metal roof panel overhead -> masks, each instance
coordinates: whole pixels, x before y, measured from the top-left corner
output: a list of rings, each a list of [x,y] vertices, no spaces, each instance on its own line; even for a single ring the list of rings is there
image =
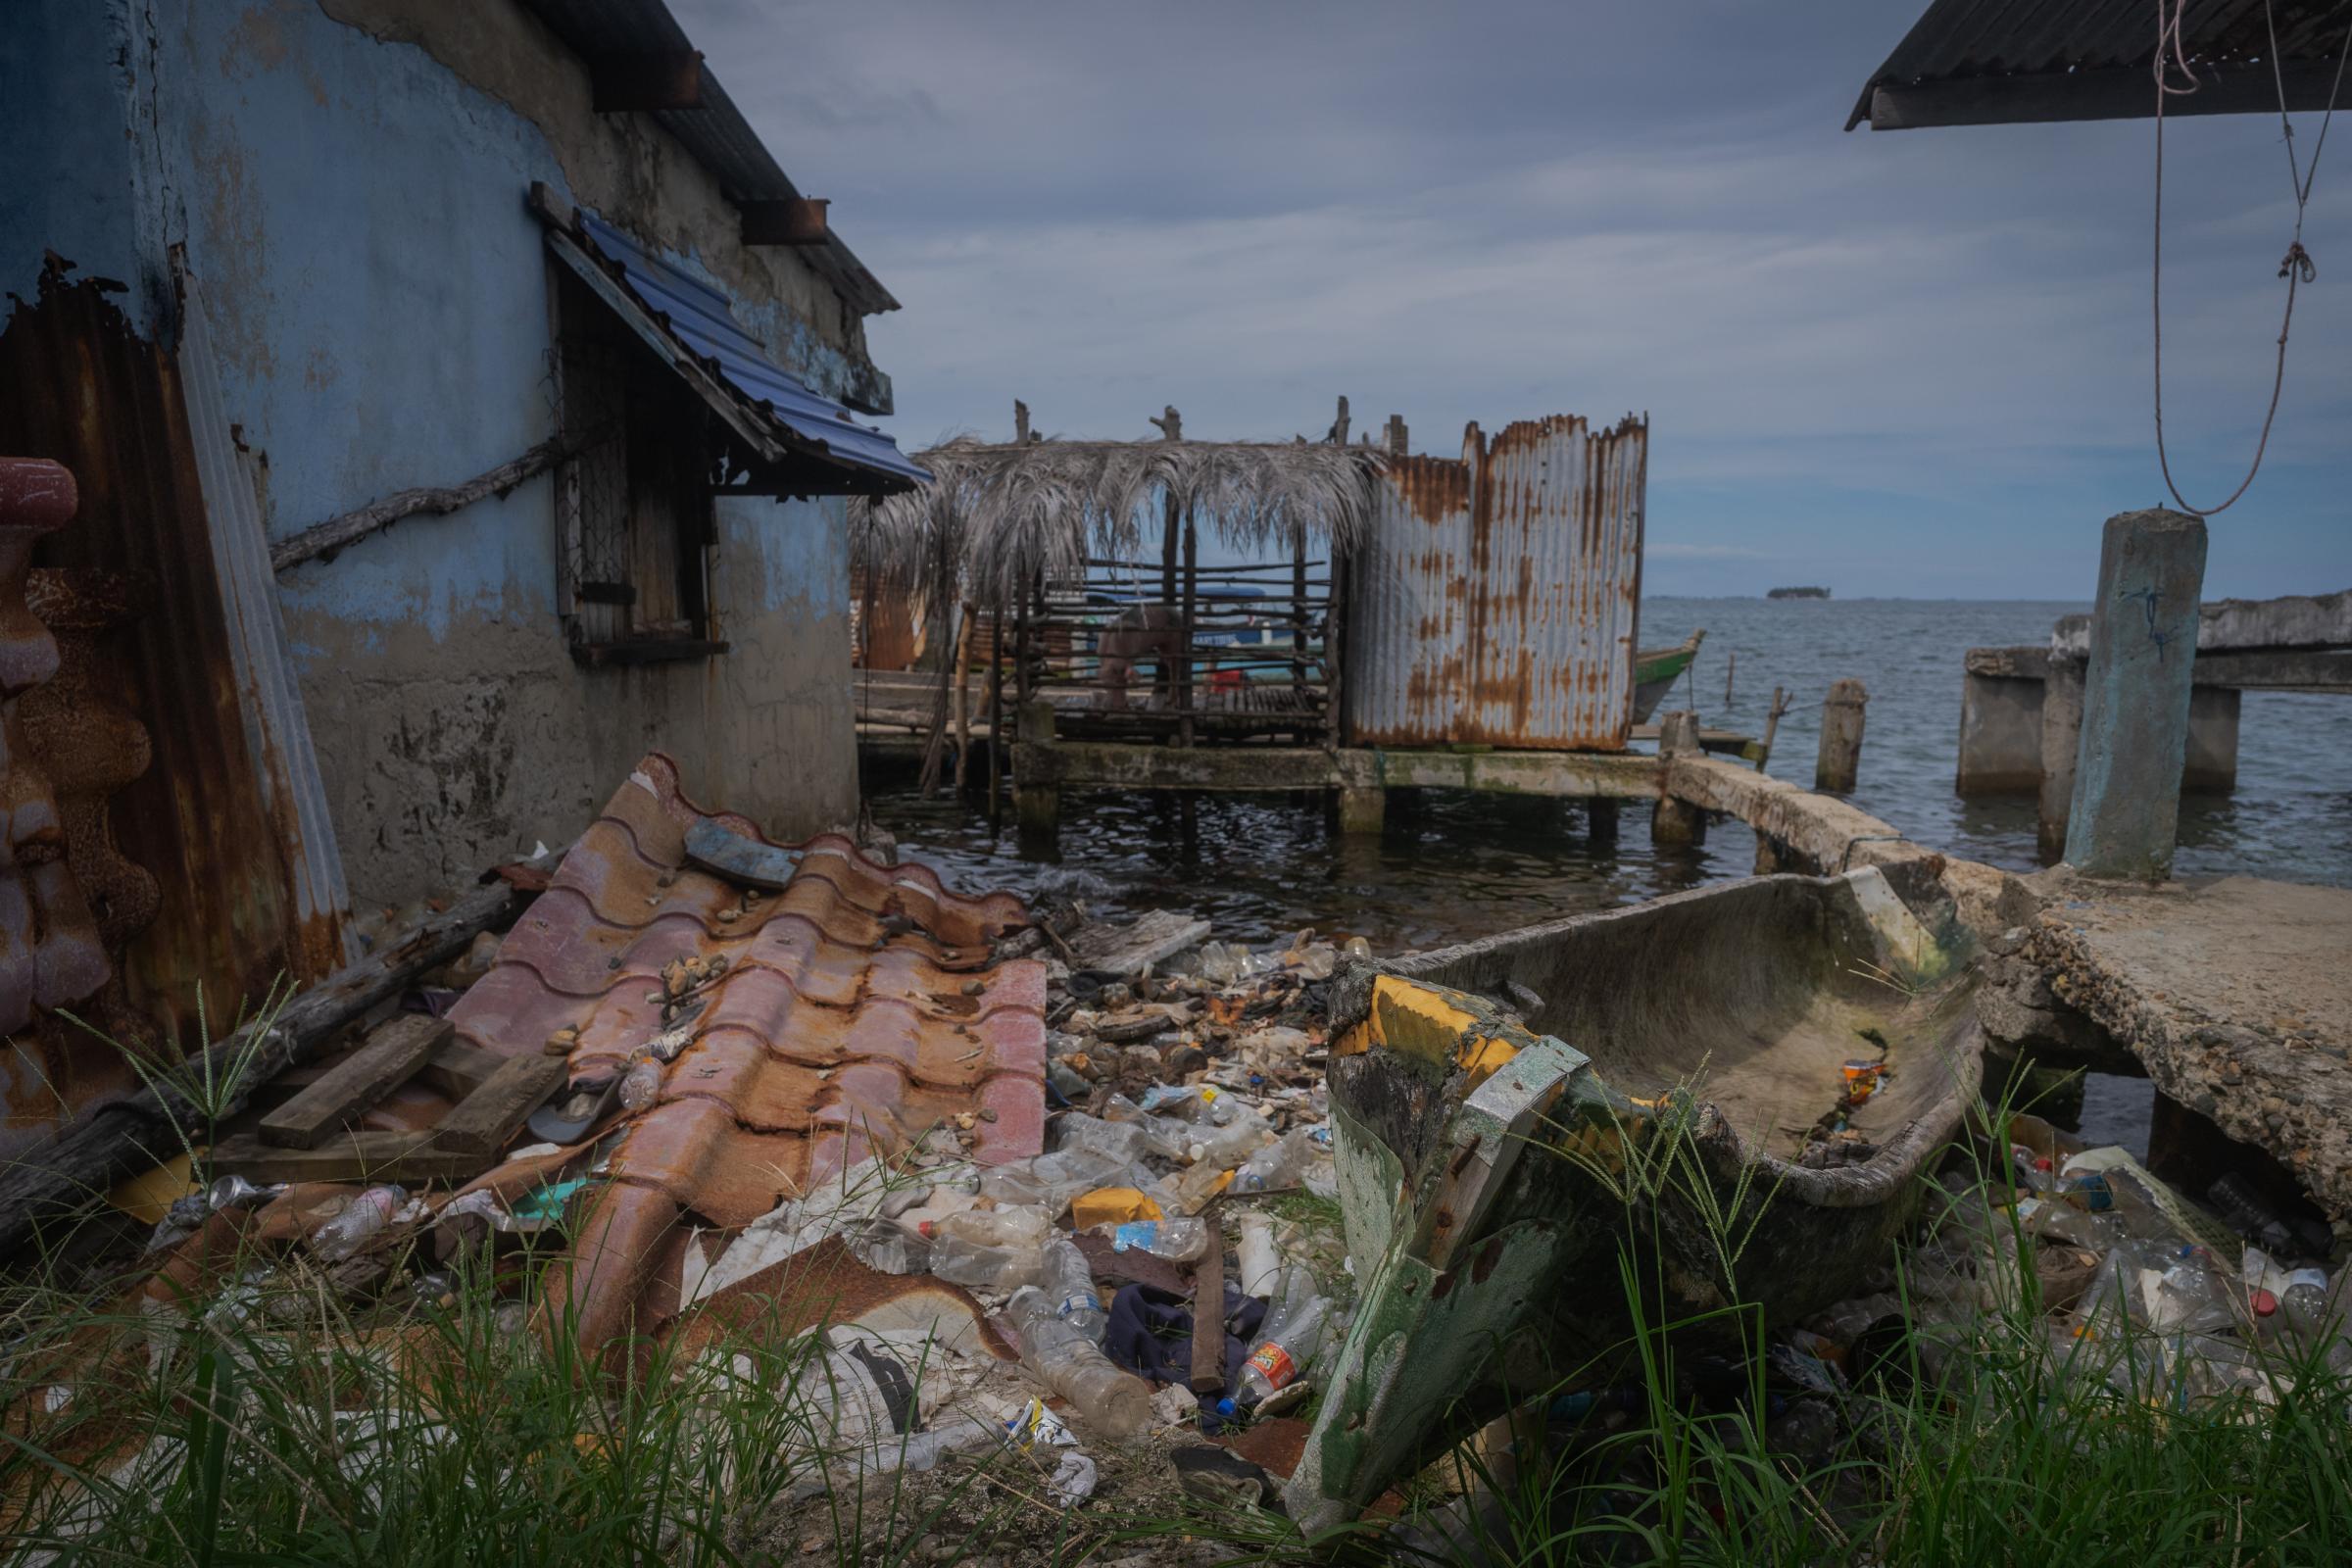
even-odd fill
[[[2154,114],[2158,21],[2171,0],[1934,0],[1862,90],[1845,128],[1869,122],[1874,129],[2148,117]],[[2278,113],[2281,88],[2289,110],[2326,108],[2334,92],[2352,15],[2350,0],[2189,0],[2180,8],[2181,50],[2196,79],[2196,90],[2168,97],[2164,114]]]
[[[931,482],[929,473],[901,453],[890,435],[858,420],[847,407],[813,391],[774,363],[762,345],[737,321],[722,291],[659,258],[619,229],[587,212],[572,211],[544,187],[534,187],[530,204],[546,225],[549,245],[646,343],[688,379],[750,448],[775,463],[796,458],[804,474],[809,460],[833,469],[839,481],[821,487],[838,493],[888,494]]]

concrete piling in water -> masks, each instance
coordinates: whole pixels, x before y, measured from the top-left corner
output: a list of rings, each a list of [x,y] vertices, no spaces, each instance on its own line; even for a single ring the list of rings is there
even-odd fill
[[[2085,662],[2082,659],[2053,656],[2047,660],[2041,710],[2041,775],[2038,800],[2038,852],[2044,863],[2054,863],[2064,854],[2073,795],[2076,763],[2081,742]]]
[[[2189,721],[2207,532],[2203,519],[2162,508],[2112,516],[2105,525],[2083,689],[2081,729],[2065,841],[2065,859],[2085,876],[2158,881],[2170,876]]]
[[[1050,841],[1058,835],[1059,792],[1057,784],[1017,780],[1015,804],[1019,833],[1024,837]],[[1040,696],[1019,709],[1017,737],[1023,747],[1051,748],[1055,741],[1055,718],[1052,704]]]
[[[1344,787],[1336,791],[1340,829],[1343,834],[1376,836],[1382,832],[1385,822],[1386,789],[1375,787]]]
[[[1663,792],[1652,810],[1651,838],[1655,844],[1699,845],[1705,840],[1706,820],[1703,810]],[[1659,716],[1659,756],[1662,760],[1681,756],[1699,757],[1703,755],[1696,712],[1679,710]]]
[[[1817,759],[1815,790],[1842,794],[1851,793],[1857,784],[1859,755],[1863,737],[1867,693],[1862,681],[1846,678],[1833,682],[1825,699]]]

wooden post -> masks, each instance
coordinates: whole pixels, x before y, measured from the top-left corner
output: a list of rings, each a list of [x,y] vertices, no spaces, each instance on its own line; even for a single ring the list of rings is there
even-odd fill
[[[959,798],[965,789],[970,743],[970,662],[974,610],[969,601],[959,604],[956,655],[955,721],[956,744],[954,784]]]
[[[1300,711],[1304,710],[1306,628],[1306,536],[1303,521],[1295,527],[1293,572],[1294,603],[1292,608],[1294,699]]]
[[[1058,786],[1052,784],[1019,781],[1016,777],[1015,804],[1019,829],[1024,838],[1051,840],[1058,831]],[[1025,753],[1051,750],[1055,740],[1055,714],[1050,700],[1041,695],[1022,704],[1018,720],[1019,745]]]
[[[1219,1217],[1209,1217],[1210,1244],[1195,1268],[1193,1283],[1193,1352],[1188,1385],[1197,1396],[1213,1399],[1224,1395],[1226,1384],[1224,1310],[1224,1250]]]
[[[1337,401],[1337,413],[1335,421],[1328,434],[1329,443],[1338,446],[1345,446],[1348,442],[1350,419],[1348,399],[1343,394]]]
[[[1015,425],[1015,443],[1025,445],[1030,443],[1033,439],[1031,428],[1030,412],[1025,402],[1016,399],[1014,404]]]
[[[2082,733],[2065,844],[2065,859],[2085,876],[2162,881],[2170,875],[2176,844],[2179,802],[2185,757],[2208,534],[2203,519],[2161,508],[2111,516],[2105,526],[2084,683]]]
[[[1815,790],[1843,794],[1855,789],[1868,693],[1860,680],[1845,678],[1833,682],[1825,699],[1817,759]]]
[[[1406,424],[1401,416],[1393,414],[1388,418],[1386,429],[1386,451],[1391,458],[1401,458],[1408,455],[1408,436]]]
[[[990,663],[988,699],[990,733],[988,795],[988,812],[992,834],[1001,825],[1001,799],[1005,734],[1003,697],[1004,620],[1001,605],[991,611]]]
[[[1659,799],[1653,808],[1651,835],[1654,844],[1698,846],[1704,843],[1707,823],[1704,811],[1675,797],[1671,791],[1672,762],[1680,757],[1703,757],[1695,711],[1678,710],[1660,715],[1659,757],[1662,762]]]
[[[1182,649],[1178,660],[1179,744],[1187,749],[1193,746],[1195,737],[1194,713],[1195,706],[1193,647],[1197,614],[1197,533],[1195,520],[1188,511],[1183,530]]]
[[[1765,771],[1773,746],[1778,724],[1788,709],[1788,700],[1783,689],[1775,686],[1755,762],[1756,771]]]
[[[1736,673],[1737,656],[1735,650],[1728,658],[1724,705],[1727,712],[1733,708],[1734,681]]]
[[[1344,645],[1348,561],[1336,539],[1330,543],[1327,571],[1329,580],[1323,659],[1326,681],[1325,749],[1334,756],[1344,741]]]

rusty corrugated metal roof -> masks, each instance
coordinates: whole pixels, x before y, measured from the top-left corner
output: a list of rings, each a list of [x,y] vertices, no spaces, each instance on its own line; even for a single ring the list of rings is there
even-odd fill
[[[573,1077],[622,1069],[633,1051],[662,1032],[662,969],[680,958],[727,959],[723,976],[698,992],[692,1038],[668,1067],[659,1102],[629,1122],[592,1203],[573,1227],[575,1250],[550,1291],[549,1309],[577,1311],[583,1338],[596,1345],[624,1330],[648,1289],[674,1284],[683,1221],[724,1229],[742,1226],[870,1153],[887,1153],[957,1111],[981,1113],[970,1135],[972,1158],[987,1164],[1030,1157],[1043,1149],[1046,968],[1033,958],[991,963],[992,942],[1028,919],[1014,897],[958,898],[922,865],[878,866],[838,834],[798,846],[799,866],[782,892],[744,906],[739,885],[688,864],[685,834],[708,816],[681,796],[674,762],[649,755],[569,852],[548,889],[507,938],[497,962],[450,1014],[461,1038],[502,1055],[538,1052],[558,1028],[577,1026]],[[723,814],[710,820],[765,845],[747,818]]]
[[[1369,540],[1352,566],[1344,701],[1351,745],[1401,746],[1475,743],[1534,749],[1622,750],[1630,731],[1643,529],[1647,422],[1630,416],[1613,429],[1593,433],[1579,416],[1511,423],[1490,442],[1471,424],[1460,461],[1424,456],[1393,459],[1379,480]]]
[[[2153,116],[2159,9],[2146,0],[2066,0],[2025,5],[2016,0],[1934,0],[1864,87],[1844,128],[1869,121],[1875,129]],[[2166,116],[2206,113],[2277,113],[2282,83],[2289,109],[2322,109],[2329,102],[2352,16],[2352,0],[2192,0],[2181,10],[2181,47],[2198,80],[2198,91],[2168,98]],[[2271,23],[2276,20],[2278,69],[2274,74]]]

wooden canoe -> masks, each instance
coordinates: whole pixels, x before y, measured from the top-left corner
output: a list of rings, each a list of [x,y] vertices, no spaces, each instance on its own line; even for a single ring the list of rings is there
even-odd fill
[[[1345,1344],[1318,1376],[1326,1395],[1287,1500],[1292,1517],[1309,1527],[1350,1517],[1438,1441],[1503,1345],[1516,1344],[1562,1372],[1622,1343],[1632,1328],[1620,1258],[1635,1262],[1653,1320],[1734,1332],[1732,1304],[1759,1307],[1767,1323],[1801,1317],[1847,1296],[1917,1212],[1935,1158],[1958,1132],[1979,1088],[1983,1043],[1961,930],[1947,915],[1924,925],[1874,867],[1838,877],[1759,877],[1542,925],[1379,966],[1353,965],[1336,989],[1329,1092],[1348,1246],[1364,1288]],[[1843,1131],[1822,1138],[1846,1097],[1845,1063],[1868,1057],[1885,1063],[1877,1091],[1842,1112]]]

